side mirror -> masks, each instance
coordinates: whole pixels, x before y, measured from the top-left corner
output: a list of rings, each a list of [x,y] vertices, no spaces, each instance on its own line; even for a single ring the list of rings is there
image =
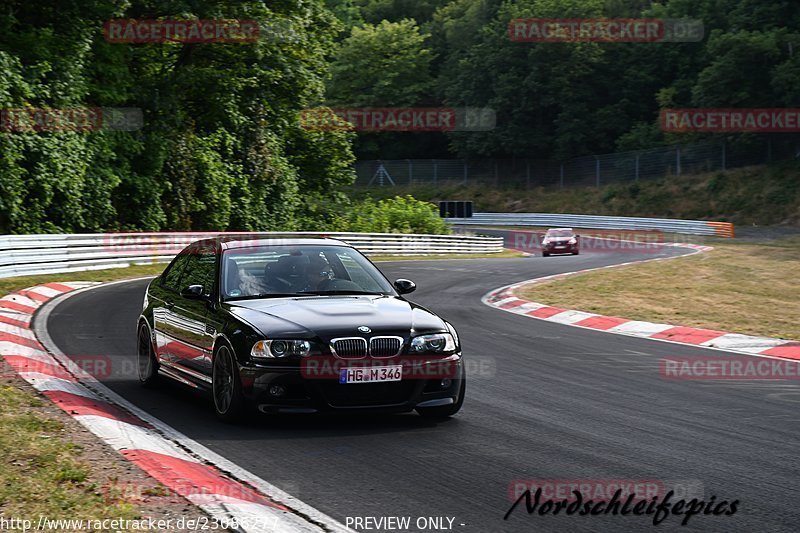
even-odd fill
[[[188,299],[195,300],[201,300],[205,299],[204,292],[204,287],[201,285],[190,285],[181,291],[181,296]]]
[[[394,286],[397,291],[402,295],[412,293],[417,289],[416,284],[412,281],[405,279],[399,279],[394,282]]]

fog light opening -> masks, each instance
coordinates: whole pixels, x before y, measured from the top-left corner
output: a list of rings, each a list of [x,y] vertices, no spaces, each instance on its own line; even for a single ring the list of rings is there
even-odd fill
[[[273,385],[269,388],[269,392],[270,396],[275,397],[281,397],[285,396],[286,392],[286,388],[284,386],[280,385]]]
[[[449,389],[452,384],[452,380],[448,378],[444,378],[446,379],[442,379],[440,383],[440,387],[443,389]]]

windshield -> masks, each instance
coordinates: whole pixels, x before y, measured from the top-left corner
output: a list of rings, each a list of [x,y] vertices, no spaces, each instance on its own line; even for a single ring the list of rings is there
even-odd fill
[[[570,231],[566,230],[551,230],[546,233],[546,237],[551,238],[555,237],[557,238],[568,237],[572,237],[573,235],[574,234]]]
[[[377,268],[355,249],[342,246],[280,246],[257,246],[228,250],[223,254],[222,269],[222,295],[224,300],[298,296],[362,294],[396,295],[390,284]]]

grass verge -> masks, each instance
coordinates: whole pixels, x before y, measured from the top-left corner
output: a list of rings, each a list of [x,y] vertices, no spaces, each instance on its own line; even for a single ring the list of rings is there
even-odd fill
[[[517,291],[521,298],[559,307],[638,320],[696,327],[739,333],[800,340],[800,286],[797,282],[797,266],[800,261],[800,237],[758,243],[737,243],[715,244],[715,251],[686,257],[576,275],[564,279],[523,287]]]
[[[86,458],[82,457],[84,447],[71,441],[64,425],[60,420],[39,411],[46,401],[4,382],[0,387],[0,459],[4,467],[0,470],[0,508],[4,516],[31,519],[36,523],[38,517],[99,519],[112,518],[135,519],[138,515],[134,506],[127,503],[110,503],[96,479],[92,479],[92,468]]]

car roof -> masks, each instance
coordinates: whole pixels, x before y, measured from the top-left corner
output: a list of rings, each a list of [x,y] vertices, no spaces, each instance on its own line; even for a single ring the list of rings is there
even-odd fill
[[[245,235],[221,235],[216,238],[203,239],[193,244],[196,245],[212,245],[218,243],[223,250],[246,248],[257,246],[341,246],[352,247],[351,245],[339,240],[321,237],[301,237],[293,236],[284,238],[273,235]]]

